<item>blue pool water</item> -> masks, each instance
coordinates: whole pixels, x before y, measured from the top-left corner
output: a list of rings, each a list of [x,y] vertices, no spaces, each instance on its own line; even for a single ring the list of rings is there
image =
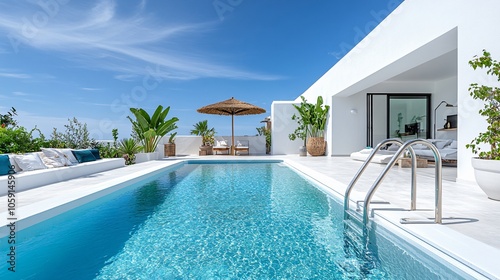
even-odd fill
[[[391,242],[391,238],[377,237],[368,248],[344,236],[342,207],[337,200],[328,196],[302,177],[282,164],[271,163],[186,164],[176,169],[170,169],[161,174],[21,231],[17,235],[17,262],[15,275],[7,270],[7,264],[1,261],[0,279],[271,279],[461,279],[454,271],[419,252],[414,248]],[[7,251],[7,239],[0,239],[2,253]]]

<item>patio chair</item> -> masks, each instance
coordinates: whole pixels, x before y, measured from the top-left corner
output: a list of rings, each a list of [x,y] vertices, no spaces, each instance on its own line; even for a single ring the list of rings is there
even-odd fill
[[[241,152],[246,152],[246,155],[249,155],[249,140],[238,140],[234,148],[235,149],[235,153],[241,155]]]
[[[212,150],[217,156],[218,152],[226,152],[226,154],[229,154],[230,150],[230,146],[228,145],[226,140],[222,139],[223,140],[216,140],[215,144],[216,145],[212,147]]]

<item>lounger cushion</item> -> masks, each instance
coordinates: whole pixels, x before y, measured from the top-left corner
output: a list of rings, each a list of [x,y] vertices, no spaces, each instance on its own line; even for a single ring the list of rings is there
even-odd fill
[[[64,154],[64,155],[73,165],[78,164],[78,161],[72,152],[72,150],[70,149],[56,149],[59,151]]]
[[[47,168],[53,168],[66,166],[62,163],[61,159],[57,159],[52,157],[47,156],[45,153],[42,152],[38,153],[42,161]]]
[[[21,172],[22,170],[18,165],[15,160],[13,156],[17,154],[6,154],[9,156],[10,164],[14,166],[16,172]]]
[[[42,148],[42,153],[49,159],[44,159],[42,156],[41,158],[43,162],[50,160],[56,162],[54,163],[49,162],[50,165],[54,165],[51,167],[55,167],[70,166],[74,164],[66,157],[64,153],[63,153],[57,149],[49,148]]]
[[[11,169],[11,164],[8,155],[0,155],[0,175],[4,175],[13,174],[15,173],[15,170]]]
[[[370,154],[373,150],[373,148],[368,148],[368,147],[364,149],[363,148],[360,152],[359,150],[359,153],[364,154]]]
[[[443,148],[453,142],[452,141],[451,139],[428,139],[428,141],[429,141],[436,146],[437,149],[443,149]]]
[[[456,140],[453,140],[449,145],[449,146],[444,147],[447,148],[452,149],[456,149],[458,148],[458,144]]]
[[[386,164],[391,160],[395,153],[390,151],[383,150],[379,150],[373,157],[371,162],[375,163]],[[364,152],[358,151],[360,152],[354,152],[350,154],[350,158],[354,160],[365,161],[371,153]]]
[[[96,159],[92,152],[89,150],[73,150],[72,152],[79,163],[89,162],[92,161],[96,161]]]
[[[90,149],[91,152],[94,156],[96,160],[102,159],[101,158],[99,152],[99,150],[97,149]]]
[[[13,156],[16,162],[20,168],[24,171],[28,171],[42,169],[46,169],[46,167],[37,153],[30,153],[32,154],[20,155],[15,155]]]

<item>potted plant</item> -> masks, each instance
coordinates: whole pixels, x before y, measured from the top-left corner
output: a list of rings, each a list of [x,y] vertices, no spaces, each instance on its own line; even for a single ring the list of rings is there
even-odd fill
[[[136,141],[136,140],[132,138],[127,138],[129,139],[123,139],[119,142],[118,147],[118,151],[122,156],[125,160],[125,164],[128,165],[134,164],[136,160],[136,154],[140,152],[142,148]]]
[[[158,143],[163,136],[177,128],[176,123],[179,119],[177,117],[173,117],[170,119],[166,119],[169,111],[170,107],[164,109],[160,104],[151,117],[144,109],[138,108],[130,108],[130,110],[134,115],[136,119],[134,120],[129,116],[126,117],[131,121],[133,134],[142,144],[144,153],[155,153]]]
[[[296,108],[299,113],[300,117],[295,115],[291,118],[298,120],[299,125],[298,130],[295,131],[295,137],[299,137],[305,141],[307,152],[313,156],[317,156],[324,155],[326,150],[326,143],[324,139],[324,133],[326,126],[327,117],[330,106],[328,105],[324,105],[322,96],[318,96],[317,99],[316,104],[307,103],[306,99],[302,95],[301,97],[302,101],[299,106],[294,104],[293,106]]]
[[[175,156],[176,152],[175,139],[177,132],[170,134],[170,136],[166,145],[165,143],[164,152],[165,156]]]
[[[487,126],[487,130],[482,132],[465,147],[471,149],[474,154],[479,156],[472,158],[472,164],[475,173],[476,181],[489,198],[496,200],[500,200],[500,162],[500,88],[472,83],[469,88],[469,92],[473,99],[484,101],[484,108],[479,110],[479,115],[486,117]],[[500,82],[500,63],[492,58],[489,52],[484,49],[481,57],[476,56],[468,63],[475,71],[477,68],[486,69],[486,74],[494,76]],[[484,144],[489,146],[489,150],[482,150]]]
[[[205,121],[200,121],[194,125],[194,129],[192,129],[190,133],[193,135],[202,136],[202,144],[200,147],[200,155],[212,155],[212,147],[215,141],[214,135],[216,133],[214,128],[208,128],[208,120],[203,120]]]
[[[302,140],[303,141],[303,145],[299,147],[299,156],[307,156],[306,142],[307,136],[307,125],[304,124],[304,120],[302,119],[301,114],[298,117],[296,114],[292,115],[292,120],[296,120],[298,124],[298,126],[293,133],[289,134],[289,139],[292,141],[296,140],[297,138]],[[294,105],[297,109],[300,113],[302,109],[302,108]]]

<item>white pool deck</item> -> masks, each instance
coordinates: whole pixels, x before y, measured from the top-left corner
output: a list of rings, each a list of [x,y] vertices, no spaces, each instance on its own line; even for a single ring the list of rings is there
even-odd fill
[[[417,207],[420,211],[396,210],[401,208],[409,209],[410,201],[410,169],[395,167],[391,170],[377,191],[374,200],[389,202],[390,204],[373,205],[372,208],[394,208],[390,210],[375,210],[375,221],[392,224],[409,233],[439,252],[449,255],[477,271],[486,278],[500,279],[500,201],[491,200],[473,183],[458,183],[453,181],[456,176],[456,168],[443,167],[443,224],[399,224],[400,219],[409,217],[432,218],[434,214],[434,167],[417,169]],[[255,159],[280,159],[326,186],[334,193],[343,194],[348,184],[363,163],[346,157],[300,157],[296,155],[284,156],[236,156],[216,156],[171,158],[164,160],[154,161],[133,165],[21,192],[16,194],[17,202],[15,208],[16,216],[19,220],[16,231],[78,206],[117,189],[139,181],[150,173],[187,159],[219,160],[226,159],[248,160]],[[352,195],[353,200],[362,200],[366,191],[386,165],[371,164],[360,179]],[[2,226],[9,224],[7,217],[7,197],[0,197],[0,217],[4,217],[1,222]],[[0,230],[0,237],[8,235],[8,230],[3,226]]]

